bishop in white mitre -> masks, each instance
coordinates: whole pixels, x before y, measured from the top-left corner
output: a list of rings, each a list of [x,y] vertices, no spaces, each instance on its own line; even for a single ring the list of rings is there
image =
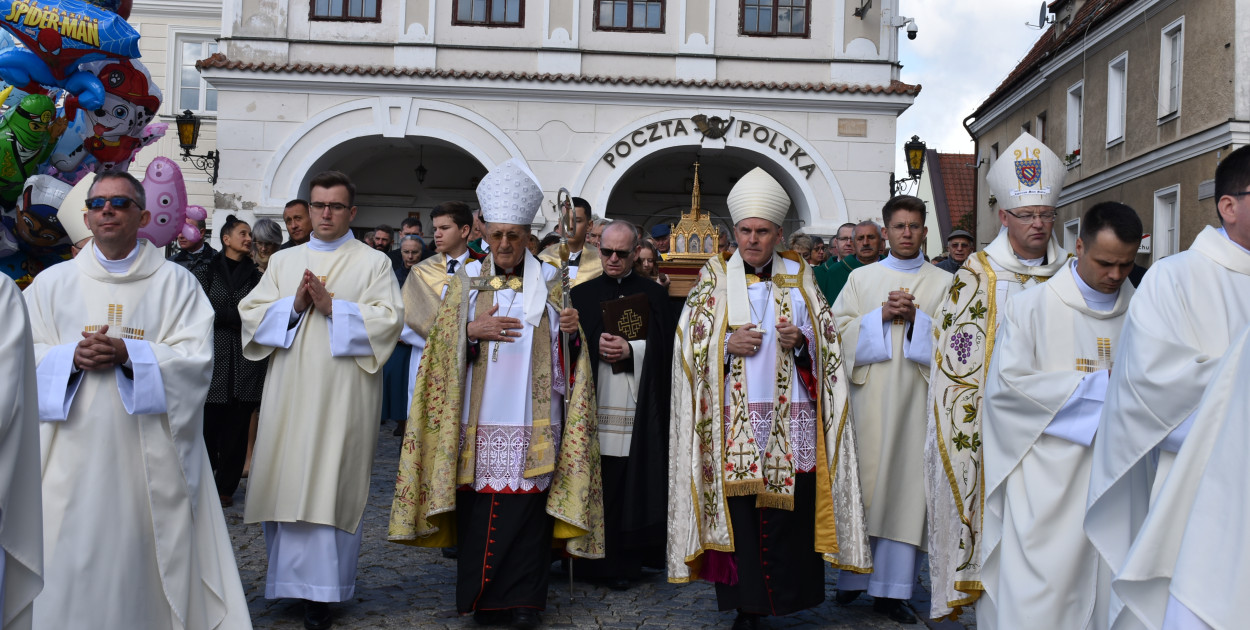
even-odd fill
[[[86,222],[95,239],[78,257],[40,273],[25,292],[37,362],[44,525],[44,588],[34,602],[34,628],[234,629],[252,627],[202,435],[203,408],[211,379],[213,310],[195,278],[185,269],[164,259],[161,249],[136,236],[149,219],[141,183],[125,172],[111,172],[98,175],[87,200]]]
[[[304,598],[306,627],[327,628],[331,619],[326,603],[345,601],[353,596],[364,512],[379,427],[383,366],[395,346],[402,326],[403,308],[399,287],[388,257],[354,239],[349,226],[356,213],[354,184],[343,174],[332,170],[315,176],[310,183],[310,205],[315,229],[309,243],[275,253],[259,285],[239,303],[245,358],[269,360],[246,500],[245,522],[264,524],[268,561],[266,598]]]
[[[981,579],[983,496],[984,487],[981,431],[985,374],[997,348],[995,341],[1009,297],[1044,282],[1064,267],[1069,254],[1054,240],[1055,208],[1066,171],[1061,160],[1040,141],[1023,132],[991,168],[987,181],[998,200],[998,216],[1003,228],[995,239],[983,250],[968,258],[951,280],[950,289],[935,320],[937,342],[930,383],[929,417],[924,458],[929,530],[929,557],[932,591],[930,615],[936,619],[951,615],[958,607],[974,604],[983,590]]]
[[[838,579],[838,603],[847,605],[865,590],[875,598],[874,608],[901,623],[915,623],[915,617],[902,603],[910,598],[926,545],[926,530],[923,458],[929,373],[933,357],[933,321],[949,286],[950,274],[926,262],[921,250],[926,235],[924,202],[917,197],[900,195],[885,202],[882,215],[891,246],[890,254],[879,263],[854,269],[832,308],[843,343],[848,350],[846,362],[851,379],[850,396],[859,449],[859,471],[873,550],[874,570],[870,575],[843,570]]]
[[[982,578],[986,593],[977,604],[977,626],[986,630],[1042,628],[1105,629],[1110,572],[1086,538],[1082,526],[1094,437],[1122,325],[1134,289],[1125,281],[1132,270],[1143,227],[1135,211],[1122,203],[1106,202],[1094,206],[1083,216],[1076,258],[1044,284],[1027,290],[1009,300],[988,375],[982,428],[986,486]]]
[[[30,325],[22,294],[13,281],[6,277],[0,277],[0,320],[5,323],[0,329],[0,374],[4,374],[9,384],[0,389],[0,629],[30,630],[32,621],[32,602],[42,587],[43,548],[40,479],[39,475],[38,408],[35,365]]]
[[[1165,591],[1160,588],[1170,575],[1176,558],[1161,552],[1162,539],[1183,530],[1185,515],[1179,512],[1155,515],[1153,506],[1171,473],[1177,455],[1193,423],[1195,411],[1218,363],[1236,334],[1250,322],[1250,147],[1243,147],[1227,155],[1216,169],[1215,195],[1221,228],[1205,227],[1188,250],[1156,262],[1146,274],[1129,309],[1095,444],[1085,522],[1087,535],[1114,573],[1111,604],[1112,627],[1158,627]],[[1148,511],[1156,526],[1149,531],[1142,527]]]

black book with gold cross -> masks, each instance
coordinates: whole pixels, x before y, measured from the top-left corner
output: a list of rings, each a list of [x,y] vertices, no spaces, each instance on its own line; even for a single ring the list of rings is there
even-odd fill
[[[628,341],[646,340],[647,336],[650,306],[647,296],[642,292],[625,297],[607,301],[601,303],[604,326],[604,331],[609,334],[622,337]],[[625,365],[622,361],[612,365],[613,373],[619,373],[625,370]]]

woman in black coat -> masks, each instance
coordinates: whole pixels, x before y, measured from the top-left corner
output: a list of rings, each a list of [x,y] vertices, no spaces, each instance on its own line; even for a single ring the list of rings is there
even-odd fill
[[[252,239],[249,225],[230,214],[221,229],[222,249],[210,258],[192,267],[191,271],[200,282],[216,313],[214,328],[214,368],[204,414],[204,436],[222,506],[227,507],[233,504],[233,495],[239,484],[246,456],[248,429],[252,412],[259,406],[266,367],[265,361],[249,361],[242,356],[241,325],[238,304],[259,282],[262,275],[250,256]]]

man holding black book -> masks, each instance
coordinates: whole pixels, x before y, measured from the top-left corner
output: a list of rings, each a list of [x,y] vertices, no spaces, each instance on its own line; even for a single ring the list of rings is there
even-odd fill
[[[675,326],[666,290],[655,282],[631,272],[640,249],[638,234],[629,222],[613,221],[603,228],[599,252],[604,273],[573,288],[569,295],[582,323],[596,381],[606,534],[606,558],[602,560],[576,560],[575,576],[606,580],[613,589],[622,590],[641,575],[641,567],[646,560],[663,561],[667,488],[666,468],[671,360]]]

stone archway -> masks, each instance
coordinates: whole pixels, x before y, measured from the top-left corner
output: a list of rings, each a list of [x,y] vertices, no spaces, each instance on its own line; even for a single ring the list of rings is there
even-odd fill
[[[646,164],[648,158],[675,151],[696,152],[701,159],[714,159],[718,155],[724,155],[762,167],[781,183],[791,197],[796,222],[802,226],[829,233],[848,220],[849,214],[845,197],[835,176],[818,149],[792,129],[779,122],[754,113],[737,111],[680,109],[661,112],[633,121],[608,137],[592,154],[596,159],[585,164],[575,181],[574,188],[597,208],[607,208],[616,188],[633,169]],[[690,119],[699,114],[734,120],[724,137],[717,139],[706,138]]]
[[[259,206],[279,211],[288,200],[306,194],[308,180],[318,167],[323,167],[332,161],[336,150],[358,139],[373,137],[385,141],[419,138],[437,145],[454,147],[470,157],[487,170],[513,157],[523,157],[519,148],[503,131],[484,117],[463,107],[432,100],[388,96],[358,99],[330,107],[318,113],[302,124],[275,150],[263,176]]]

